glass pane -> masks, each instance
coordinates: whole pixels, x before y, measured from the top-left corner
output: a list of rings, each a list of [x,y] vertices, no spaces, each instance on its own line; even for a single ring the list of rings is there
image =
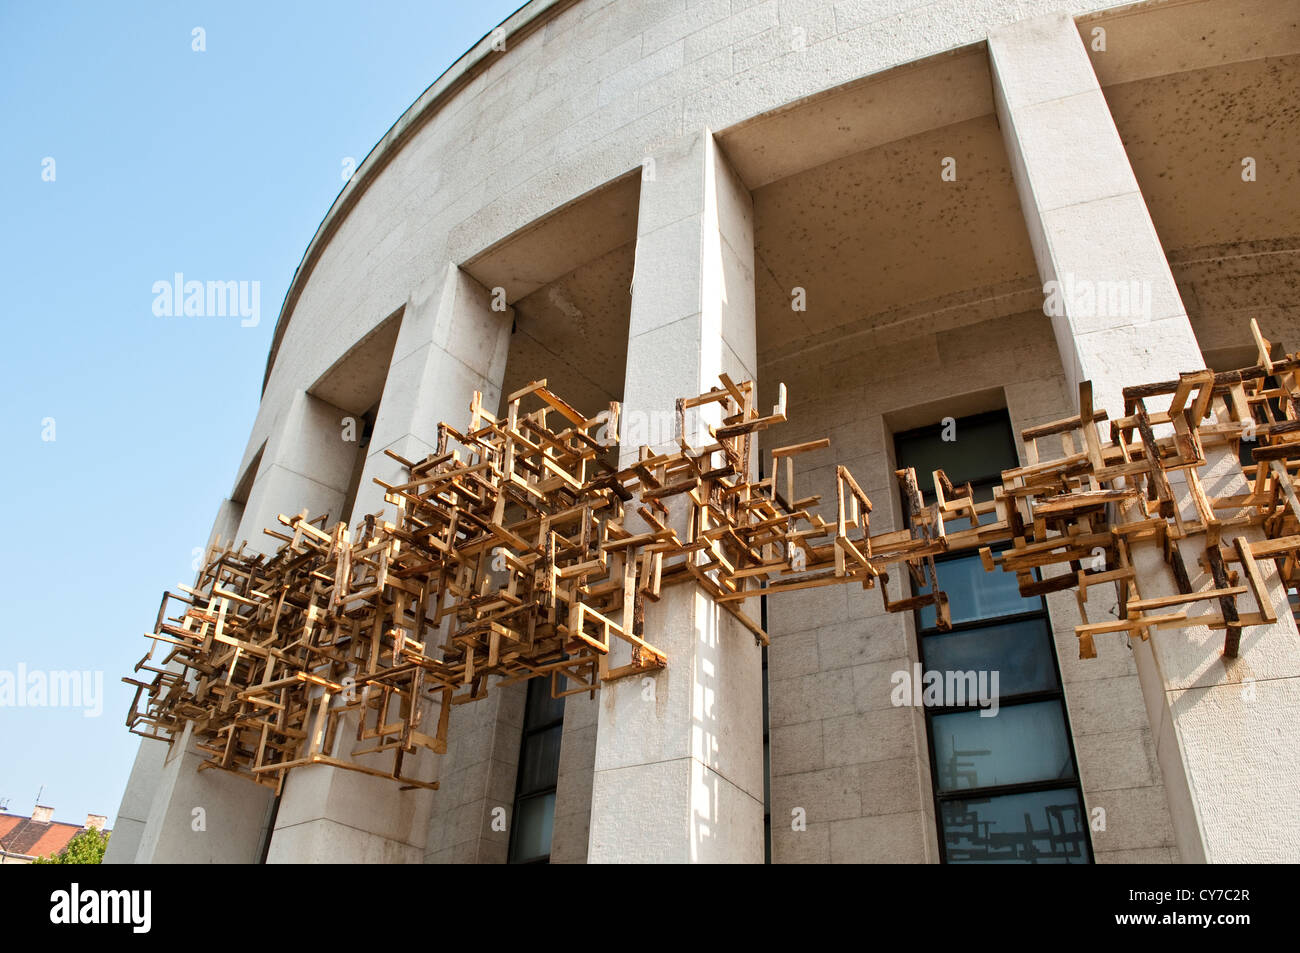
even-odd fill
[[[1044,619],[1032,619],[990,626],[962,632],[927,635],[922,640],[925,670],[938,672],[945,677],[944,705],[961,703],[953,697],[947,673],[985,672],[989,694],[1001,698],[1034,691],[1056,689],[1058,685],[1049,627]]]
[[[549,788],[553,789],[557,783],[562,726],[558,725],[527,737],[524,742],[519,773],[519,793],[526,794]]]
[[[957,419],[949,432],[954,439],[945,442],[942,429],[929,428],[918,433],[898,435],[895,441],[898,468],[914,467],[922,490],[932,485],[931,472],[941,468],[955,485],[997,476],[1005,469],[1017,467],[1019,462],[1008,417],[1004,412],[994,415]]]
[[[526,862],[548,858],[551,848],[555,798],[553,793],[517,801],[514,820],[515,828],[511,852],[511,862]]]
[[[947,863],[1088,863],[1086,826],[1078,795],[1073,788],[943,802],[941,808],[946,858]]]
[[[1014,614],[1042,610],[1042,597],[1022,597],[1019,592],[1016,575],[997,568],[991,572],[985,570],[977,554],[961,558],[936,562],[935,567],[940,589],[947,594],[953,624]],[[923,629],[934,627],[935,613],[933,606],[927,606],[920,611],[920,623]],[[918,595],[929,592],[929,586],[917,591]]]
[[[1074,767],[1063,714],[1058,700],[1002,707],[989,717],[977,709],[933,716],[930,727],[939,790],[949,791],[1074,777]]]
[[[531,679],[528,683],[527,703],[524,728],[534,728],[562,719],[564,710],[564,698],[555,699],[550,697],[551,678],[547,676]]]
[[[764,762],[763,766],[764,776],[763,780],[764,786],[764,803],[765,807],[770,809],[771,800],[770,789],[770,775],[771,771],[770,752],[770,743],[765,739],[763,749],[763,756]]]

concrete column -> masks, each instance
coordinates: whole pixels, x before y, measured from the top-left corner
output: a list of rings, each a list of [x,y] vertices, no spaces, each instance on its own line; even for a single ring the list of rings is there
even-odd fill
[[[135,864],[153,800],[160,783],[167,747],[164,742],[142,738],[120,805],[103,862],[107,864]]]
[[[189,727],[165,754],[157,786],[135,858],[136,863],[258,863],[274,797],[272,790],[230,773],[218,770],[198,770],[204,756],[196,750]]]
[[[575,694],[565,698],[550,864],[586,864],[590,829],[592,787],[596,742],[599,695],[594,699],[585,694]]]
[[[1176,376],[1176,372],[1205,366],[1150,216],[1076,26],[1066,14],[1055,14],[1011,25],[989,35],[997,112],[1039,271],[1044,284],[1057,281],[1062,313],[1051,317],[1071,395],[1080,380],[1094,381],[1094,402],[1116,416],[1122,413],[1121,386]]]
[[[667,652],[669,666],[652,676],[606,683],[600,691],[588,856],[589,862],[763,862],[763,767],[760,650],[753,637],[691,583],[665,589],[663,600],[646,608],[646,639]],[[654,163],[642,184],[624,399],[624,435],[658,446],[671,446],[673,433],[656,425],[671,418],[676,400],[714,387],[722,371],[739,381],[756,376],[752,199],[705,128],[654,154]],[[698,444],[709,442],[705,415],[688,415],[686,437]],[[635,456],[635,445],[621,448],[625,460]]]
[[[274,797],[272,790],[220,770],[196,770],[205,758],[196,748],[188,731],[165,752],[159,769],[151,761],[141,765],[142,772],[157,770],[153,796],[135,859],[140,863],[199,862],[255,863],[260,859]],[[250,549],[272,553],[279,543],[262,531],[267,527],[281,527],[276,516],[308,509],[312,516],[324,513],[337,520],[351,472],[353,445],[342,439],[341,419],[343,411],[305,393],[297,393],[273,426],[238,527],[237,540],[246,540]],[[232,513],[223,507],[217,523],[229,529]],[[142,773],[141,786],[148,780]]]
[[[138,853],[154,798],[160,786],[168,749],[164,742],[142,738],[112,830],[112,835],[103,862],[127,864],[136,862]],[[209,544],[218,537],[227,542],[235,535],[243,509],[243,504],[225,498],[219,507],[209,538]]]
[[[418,460],[435,450],[438,424],[443,421],[460,430],[468,424],[473,391],[482,391],[484,407],[495,413],[500,400],[513,323],[513,309],[493,310],[494,295],[454,264],[450,263],[411,293],[405,307],[353,512],[354,525],[363,514],[385,511],[390,520],[394,509],[383,502],[383,490],[373,481],[401,482],[405,477],[400,466],[383,452],[389,449],[409,460]]]
[[[262,457],[238,525],[236,542],[247,541],[250,550],[273,553],[282,543],[264,533],[266,527],[288,532],[278,520],[280,514],[293,515],[307,509],[310,519],[327,514],[327,527],[339,520],[356,453],[356,444],[344,438],[343,419],[349,416],[345,411],[305,392],[297,392],[275,423]]]
[[[1072,394],[1079,380],[1092,380],[1096,403],[1115,417],[1123,413],[1121,389],[1128,385],[1167,379],[1205,366],[1131,167],[1072,19],[1060,13],[1012,25],[990,35],[989,44],[998,114],[1041,277],[1061,284],[1063,313],[1051,318]],[[1261,564],[1280,621],[1244,630],[1238,659],[1223,658],[1223,632],[1200,628],[1156,631],[1148,643],[1134,639],[1134,650],[1181,858],[1186,862],[1273,862],[1300,859],[1300,758],[1296,726],[1300,710],[1300,645],[1281,582],[1271,565]],[[1135,546],[1133,556],[1144,598],[1177,593],[1175,582],[1157,546]],[[1201,477],[1210,493],[1244,492],[1244,475],[1230,450],[1211,451]],[[1180,545],[1195,588],[1205,588],[1204,539],[1193,539]],[[1137,291],[1126,298],[1117,292],[1123,286]]]
[[[448,749],[438,765],[439,790],[433,793],[424,858],[426,863],[497,864],[507,863],[526,697],[527,684],[519,683],[504,687],[492,686],[486,699],[452,708],[448,734]],[[503,809],[508,822],[503,826],[496,820],[497,808]]]
[[[473,391],[483,391],[485,405],[494,409],[499,401],[511,326],[511,312],[492,309],[492,294],[451,263],[408,298],[350,522],[355,526],[362,514],[384,511],[384,518],[394,518],[392,506],[385,508],[382,489],[373,481],[402,482],[402,467],[382,452],[388,447],[408,460],[420,460],[435,449],[440,420],[462,429],[468,420]],[[395,782],[323,764],[291,770],[279,807],[267,862],[423,862],[433,803],[440,793],[423,789],[404,790]],[[340,730],[337,755],[347,757],[356,743],[354,731]],[[435,756],[426,751],[419,756],[419,771],[433,773]],[[391,754],[364,756],[386,771],[391,765]]]
[[[208,541],[209,546],[219,538],[223,544],[238,543],[236,537],[244,512],[244,503],[226,497],[220,505]]]

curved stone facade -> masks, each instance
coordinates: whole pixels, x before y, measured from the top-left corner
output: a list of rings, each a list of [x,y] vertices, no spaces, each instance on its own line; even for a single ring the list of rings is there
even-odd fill
[[[830,434],[835,453],[811,458],[807,492],[827,495],[835,460],[865,471],[880,525],[903,525],[890,483],[897,435],[943,420],[1000,409],[1017,429],[1068,415],[1084,378],[1114,412],[1119,387],[1203,366],[1236,367],[1252,316],[1288,351],[1300,348],[1299,27],[1294,6],[1275,0],[1201,0],[1139,4],[1005,0],[532,0],[459,60],[392,126],[333,204],[303,258],[277,324],[259,413],[213,533],[269,549],[260,532],[282,511],[356,518],[385,506],[373,479],[395,475],[385,448],[414,459],[431,449],[439,419],[459,426],[476,389],[492,407],[511,389],[539,377],[589,410],[613,399],[651,419],[675,397],[707,389],[720,372],[757,379],[767,400],[786,382],[793,411],[774,446]],[[925,716],[888,704],[888,676],[918,662],[916,622],[884,614],[866,594],[817,591],[768,606],[768,661],[721,626],[700,649],[698,607],[666,610],[662,625],[687,632],[658,691],[669,708],[642,724],[629,687],[568,699],[555,798],[552,861],[943,861]],[[1113,645],[1095,661],[1074,659],[1072,599],[1047,600],[1081,801],[1091,819],[1085,860],[1156,861],[1300,859],[1300,841],[1268,839],[1298,811],[1295,763],[1252,768],[1252,747],[1275,726],[1293,737],[1300,679],[1294,622],[1283,620],[1266,663],[1270,710],[1227,740],[1211,741],[1210,699],[1231,713],[1242,673],[1210,671],[1172,683],[1149,647]],[[119,815],[110,860],[274,860],[505,861],[510,837],[491,818],[513,804],[525,698],[518,686],[458,712],[440,792],[394,792],[368,778],[320,767],[293,777],[277,805],[259,788],[192,770],[194,756],[144,743]],[[1138,282],[1146,298],[1140,315],[1044,317],[1044,284],[1088,277]],[[1276,813],[1233,828],[1234,801],[1264,792]],[[203,802],[229,836],[198,838],[189,831],[190,805]],[[339,438],[350,419],[362,438]],[[1201,691],[1208,705],[1179,702]]]

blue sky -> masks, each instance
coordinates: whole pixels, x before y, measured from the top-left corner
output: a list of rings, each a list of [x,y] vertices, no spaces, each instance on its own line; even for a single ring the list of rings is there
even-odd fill
[[[456,2],[99,4],[34,2],[0,4],[0,318],[3,322],[0,500],[7,501],[0,548],[0,797],[11,812],[29,814],[39,792],[59,820],[81,823],[89,812],[115,817],[138,743],[123,725],[132,690],[120,681],[144,653],[162,590],[193,579],[192,550],[205,544],[218,504],[229,492],[255,414],[272,331],[290,279],[319,223],[341,187],[344,158],[360,161],[404,110],[457,58],[520,5],[521,0]],[[238,317],[157,317],[152,286],[179,272],[188,279],[260,282],[260,322],[246,327]],[[29,671],[102,673],[101,712],[34,706],[18,692],[6,703],[2,681],[22,664]],[[194,28],[202,28],[205,51],[194,51]]]

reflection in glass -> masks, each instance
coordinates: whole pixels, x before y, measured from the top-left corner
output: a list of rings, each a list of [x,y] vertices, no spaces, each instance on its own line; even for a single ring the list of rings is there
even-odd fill
[[[557,783],[562,730],[562,725],[557,725],[527,738],[524,745],[518,781],[520,793],[530,793],[548,787],[555,787]]]
[[[946,861],[950,863],[1088,863],[1086,821],[1076,790],[1063,789],[948,801],[942,803],[941,812]]]
[[[550,697],[550,679],[539,678],[529,681],[525,705],[525,713],[516,783],[516,795],[512,820],[509,859],[512,863],[546,862],[549,856],[563,727],[564,699]]]
[[[516,828],[511,860],[515,863],[525,863],[547,857],[551,848],[555,798],[555,792],[519,800],[516,805],[514,823]]]
[[[937,561],[935,566],[940,589],[947,593],[953,624],[1021,613],[1039,611],[1042,607],[1041,597],[1024,597],[1020,596],[1016,574],[998,570],[986,572],[977,553],[963,558]],[[920,623],[923,628],[932,628],[935,623],[934,607],[925,607],[920,614]],[[928,587],[917,591],[919,595],[929,592]]]
[[[926,718],[945,861],[955,863],[1090,862],[1089,833],[1078,788],[1050,624],[1042,597],[1021,598],[1015,574],[985,571],[976,553],[962,556],[939,556],[935,564],[939,587],[947,593],[953,624],[966,631],[937,633],[932,606],[917,611],[923,669],[942,676],[944,709],[928,709]],[[941,467],[956,486],[969,482],[977,502],[990,500],[1004,470],[1018,466],[1015,437],[1007,413],[995,411],[895,435],[896,466],[914,467],[925,504],[936,502],[930,472]],[[981,719],[979,698],[959,697],[978,687],[984,695],[993,690],[992,673],[997,673],[998,714]],[[969,519],[955,517],[946,523],[949,534],[969,529]],[[986,513],[980,522],[996,521],[996,513]],[[913,587],[914,596],[930,592]]]
[[[526,701],[525,725],[531,728],[539,727],[550,722],[562,720],[564,711],[565,698],[551,698],[549,677],[530,681]],[[532,688],[535,683],[539,688]]]
[[[940,791],[949,791],[1074,777],[1074,767],[1060,701],[1050,700],[1002,708],[992,717],[983,717],[979,709],[936,715],[931,720],[931,738]]]
[[[998,696],[1004,698],[1030,692],[1056,689],[1057,685],[1050,631],[1044,619],[1030,619],[959,632],[933,634],[924,637],[923,648],[926,670],[941,672],[998,672]],[[954,699],[945,697],[944,705],[954,704]]]

